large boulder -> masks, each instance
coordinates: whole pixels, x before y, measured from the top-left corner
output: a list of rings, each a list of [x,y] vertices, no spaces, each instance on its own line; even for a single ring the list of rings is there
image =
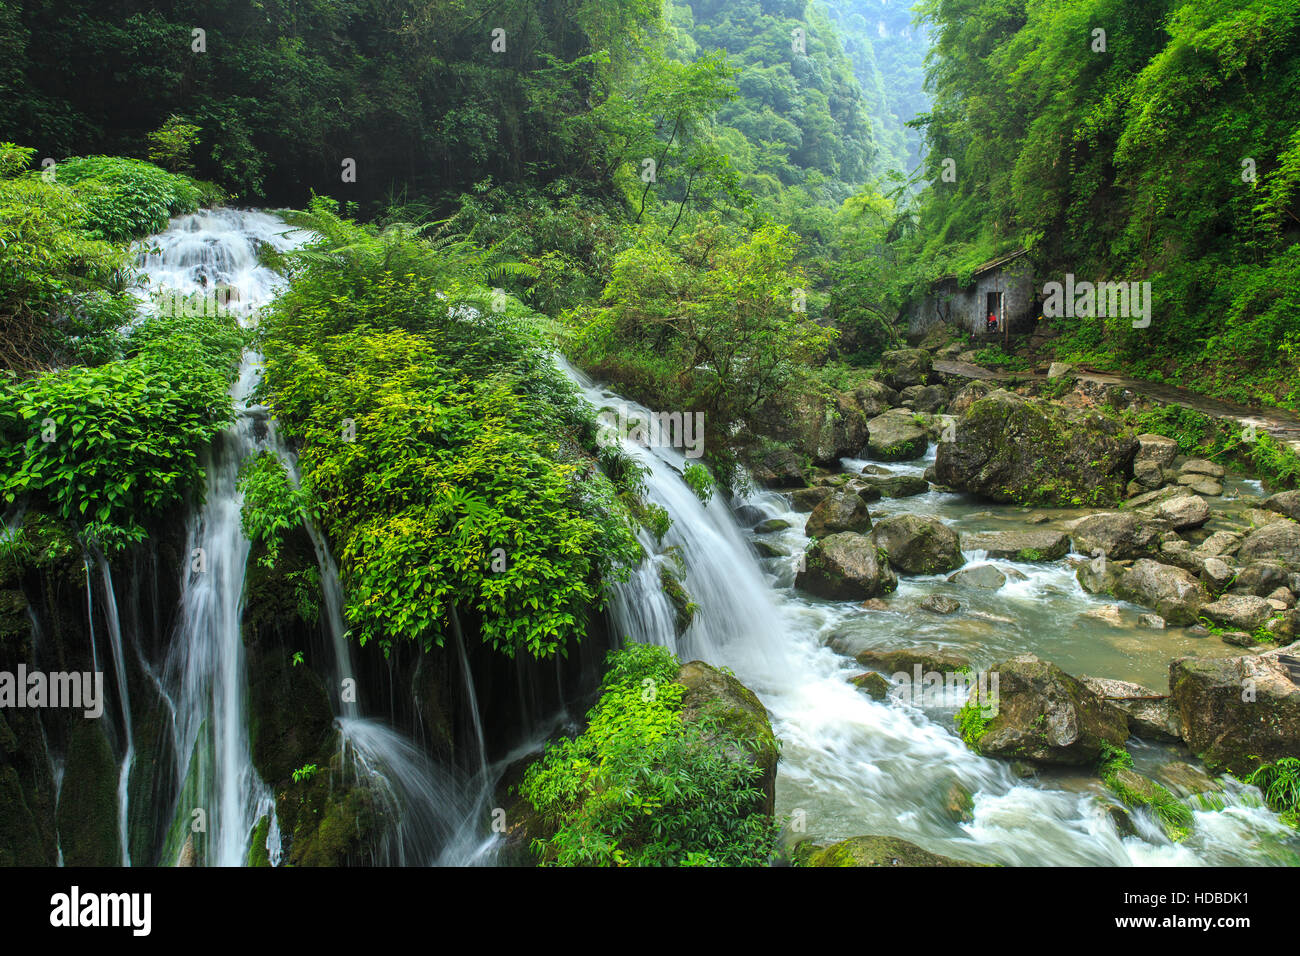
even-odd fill
[[[1173,439],[1156,434],[1146,433],[1136,436],[1138,447],[1135,456],[1135,467],[1137,462],[1150,462],[1160,469],[1171,468],[1179,450],[1178,442]]]
[[[925,383],[932,369],[932,356],[923,349],[901,349],[884,352],[881,358],[881,377],[888,386],[897,390]]]
[[[790,853],[793,865],[807,867],[971,867],[984,865],[934,854],[900,838],[883,836],[858,836],[826,846],[817,845],[809,841],[800,841]]]
[[[903,461],[922,457],[928,448],[928,439],[925,429],[917,423],[914,413],[906,409],[892,409],[868,421],[867,453],[871,458],[881,461]]]
[[[955,425],[954,440],[939,443],[935,466],[937,481],[950,487],[975,493],[996,501],[1055,506],[1111,505],[1123,499],[1138,442],[1115,421],[1098,413],[1084,413],[998,391],[973,403]]]
[[[989,590],[998,590],[1006,584],[1006,575],[992,564],[982,564],[965,568],[949,576],[947,580],[952,583]]]
[[[879,556],[875,542],[869,537],[850,532],[842,532],[816,541],[806,552],[803,569],[796,574],[796,587],[822,597],[841,600],[864,599],[891,592],[897,588],[897,578],[886,560]]]
[[[1262,507],[1268,510],[1285,515],[1295,521],[1300,522],[1300,490],[1291,490],[1275,494],[1266,499],[1262,503]]]
[[[1135,736],[1145,739],[1170,742],[1182,739],[1181,722],[1169,696],[1135,683],[1119,680],[1080,676],[1085,685],[1106,702],[1124,712],[1128,718],[1130,731]]]
[[[948,397],[947,390],[941,385],[914,385],[901,390],[899,397],[900,403],[919,412],[926,413],[935,413],[947,403]]]
[[[1140,559],[1124,570],[1115,583],[1114,592],[1116,596],[1156,611],[1170,624],[1181,625],[1195,624],[1203,607],[1211,600],[1203,583],[1187,571],[1149,559]]]
[[[1262,654],[1228,658],[1183,657],[1170,663],[1170,693],[1184,727],[1184,737],[1190,749],[1212,770],[1246,775],[1262,762],[1274,762],[1283,757],[1300,757],[1300,689],[1280,656],[1300,655],[1300,643]]]
[[[1102,554],[1079,565],[1076,571],[1076,578],[1081,587],[1090,594],[1112,594],[1117,582],[1128,566],[1128,562],[1111,561]]]
[[[881,382],[870,380],[858,388],[853,393],[859,407],[867,419],[873,418],[898,405],[900,398],[898,392]]]
[[[919,646],[900,649],[868,649],[855,654],[855,660],[859,665],[891,675],[905,673],[910,676],[916,667],[920,667],[923,673],[955,674],[969,670],[971,663],[968,658],[956,652],[933,646]]]
[[[812,512],[817,506],[836,492],[833,487],[821,485],[795,489],[791,494],[791,506],[794,511],[804,513]]]
[[[1200,527],[1210,518],[1210,509],[1204,499],[1195,494],[1180,494],[1158,502],[1135,509],[1168,529],[1177,531]]]
[[[1074,551],[1092,556],[1101,555],[1111,560],[1126,560],[1150,556],[1159,551],[1161,528],[1148,518],[1129,512],[1107,512],[1088,516],[1075,523],[1071,531]]]
[[[1264,561],[1276,562],[1293,571],[1300,571],[1300,524],[1287,520],[1280,520],[1256,529],[1245,537],[1236,556],[1242,564]]]
[[[865,476],[855,481],[859,481],[876,492],[875,497],[901,498],[927,493],[930,487],[929,482],[922,477],[914,475],[890,475],[888,476]]]
[[[1083,683],[1051,663],[1027,653],[998,664],[990,671],[987,683],[979,683],[958,719],[976,712],[986,715],[986,720],[963,723],[963,737],[985,755],[1060,765],[1084,765],[1096,762],[1104,745],[1121,747],[1129,734],[1125,713],[1108,704]]]
[[[686,688],[682,701],[681,719],[688,724],[707,720],[709,729],[704,739],[711,744],[729,761],[748,763],[762,771],[757,786],[763,796],[759,805],[749,810],[771,818],[775,804],[775,787],[778,757],[778,745],[765,707],[753,692],[732,675],[701,661],[692,661],[681,666],[676,681]]]
[[[807,521],[805,532],[809,537],[822,538],[841,532],[863,532],[871,530],[872,525],[866,502],[857,493],[839,491],[831,494],[814,507]]]
[[[976,379],[971,381],[954,393],[949,403],[949,413],[956,416],[964,415],[973,403],[998,390],[996,385],[988,381]]]
[[[961,533],[961,545],[963,552],[985,551],[989,558],[1031,562],[1036,561],[1052,561],[1064,557],[1070,549],[1070,539],[1062,532],[1045,529],[1033,529],[1020,531]]]
[[[807,485],[802,463],[796,453],[788,449],[776,449],[763,456],[752,468],[753,477],[760,484],[766,487],[780,489],[801,488]]]
[[[1252,595],[1225,594],[1213,602],[1205,605],[1200,612],[1202,617],[1221,627],[1253,633],[1274,615],[1275,610],[1265,598]]]
[[[873,541],[886,555],[890,564],[899,571],[910,574],[932,574],[954,570],[964,563],[958,534],[937,518],[911,514],[898,514],[878,520],[872,532]]]

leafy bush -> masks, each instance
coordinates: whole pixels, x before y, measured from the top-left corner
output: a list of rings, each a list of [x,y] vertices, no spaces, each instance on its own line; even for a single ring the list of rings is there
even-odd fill
[[[25,372],[78,360],[100,361],[118,354],[121,343],[116,331],[132,317],[137,302],[125,290],[129,257],[125,250],[93,236],[86,228],[86,197],[83,189],[48,180],[36,173],[23,174],[35,150],[0,142],[0,367]]]
[[[204,201],[211,199],[210,187],[205,187],[186,176],[171,173],[144,161],[120,157],[93,156],[71,158],[56,165],[56,176],[62,182],[80,185],[87,213],[85,222],[93,235],[111,241],[125,241],[165,230],[170,217],[195,211]]]
[[[287,437],[298,443],[305,494],[339,555],[351,632],[360,642],[440,644],[457,611],[475,615],[483,641],[506,653],[551,654],[585,633],[589,611],[603,602],[603,582],[640,557],[629,513],[618,497],[619,490],[596,465],[596,419],[550,360],[542,325],[515,301],[496,302],[483,283],[503,267],[474,245],[449,236],[427,242],[409,227],[363,228],[340,218],[324,201],[295,220],[314,229],[322,240],[286,261],[295,282],[262,319],[268,396]]]
[[[234,415],[229,393],[244,335],[231,318],[158,317],[147,320],[127,342],[128,357],[93,368],[71,367],[23,381],[7,381],[0,389],[0,491],[7,504],[27,495],[36,506],[82,529],[86,538],[109,550],[145,538],[146,524],[201,490],[203,476],[199,455]]]
[[[748,763],[728,756],[707,736],[718,729],[705,721],[685,724],[680,717],[684,687],[676,682],[678,660],[664,647],[634,644],[609,654],[599,700],[588,714],[588,727],[580,736],[550,744],[542,758],[529,768],[518,790],[555,829],[554,836],[533,846],[543,862],[558,865],[621,865],[644,866],[707,865],[733,866],[766,864],[777,835],[771,820],[752,811],[761,794],[756,785],[762,772]]]
[[[266,451],[247,460],[241,465],[238,486],[244,497],[241,513],[241,528],[250,541],[265,546],[265,554],[259,559],[266,568],[274,568],[287,533],[301,526],[305,514],[306,497],[300,489],[293,486],[283,462],[272,452]]]

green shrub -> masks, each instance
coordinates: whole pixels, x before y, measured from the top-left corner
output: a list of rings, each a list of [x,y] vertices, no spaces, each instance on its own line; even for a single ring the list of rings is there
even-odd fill
[[[745,761],[728,757],[708,735],[719,730],[705,721],[685,724],[680,717],[684,688],[675,681],[679,662],[665,647],[635,644],[610,654],[599,701],[588,714],[588,726],[580,736],[550,744],[542,758],[528,769],[518,790],[554,830],[554,835],[533,846],[542,862],[555,865],[718,866],[763,865],[769,860],[777,832],[769,819],[752,811],[761,794],[757,786],[761,771]]]
[[[160,517],[202,488],[203,473],[198,457],[214,436],[234,418],[230,390],[244,336],[232,318],[159,317],[146,320],[128,341],[128,357],[93,368],[74,367],[0,385],[0,490],[6,504],[25,496],[36,506],[82,529],[87,538],[110,550],[144,538],[148,521]]]
[[[56,176],[59,181],[80,186],[86,211],[86,225],[93,235],[111,241],[124,241],[163,231],[171,217],[195,211],[204,201],[212,198],[211,187],[205,187],[186,176],[171,173],[144,161],[120,157],[92,156],[69,158],[56,166]]]
[[[1244,781],[1260,789],[1269,808],[1280,814],[1281,818],[1292,827],[1300,828],[1300,758],[1285,756],[1274,763],[1261,765]]]

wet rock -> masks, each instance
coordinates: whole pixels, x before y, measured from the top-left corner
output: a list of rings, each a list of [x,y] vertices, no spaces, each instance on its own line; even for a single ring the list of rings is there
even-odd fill
[[[1130,733],[1143,739],[1161,741],[1175,741],[1181,739],[1182,730],[1178,715],[1169,697],[1154,690],[1132,682],[1084,676],[1080,678],[1090,690],[1111,705],[1124,712],[1128,718]]]
[[[1223,479],[1226,474],[1224,467],[1216,463],[1203,459],[1192,458],[1186,461],[1181,465],[1180,474],[1184,475],[1195,474],[1203,475],[1215,479]]]
[[[799,488],[806,486],[807,482],[803,470],[803,465],[796,453],[788,449],[779,449],[766,454],[754,470],[755,480],[767,487],[776,489]]]
[[[1145,613],[1139,615],[1137,621],[1138,626],[1143,628],[1157,630],[1162,630],[1166,629],[1167,623],[1165,619],[1155,614]]]
[[[1265,599],[1257,596],[1228,594],[1211,603],[1205,605],[1200,612],[1202,617],[1219,626],[1252,633],[1274,614],[1274,610]]]
[[[1300,654],[1300,645],[1293,644],[1275,651],[1228,658],[1184,657],[1170,664],[1170,692],[1183,724],[1188,747],[1214,772],[1226,770],[1240,776],[1253,771],[1260,763],[1300,754],[1300,690],[1279,656]]]
[[[1018,531],[961,533],[961,546],[963,551],[986,551],[988,558],[997,558],[1024,562],[1053,561],[1064,557],[1070,549],[1070,538],[1063,532],[1042,529]]]
[[[1179,531],[1199,527],[1209,520],[1210,512],[1208,504],[1199,495],[1183,494],[1171,499],[1134,509],[1167,527]]]
[[[965,413],[973,403],[997,390],[997,386],[989,382],[981,380],[973,380],[956,392],[949,403],[949,412],[956,417]]]
[[[921,608],[936,614],[945,615],[954,613],[962,607],[959,602],[949,597],[941,595],[930,595],[919,604]]]
[[[901,498],[923,494],[929,491],[929,483],[925,478],[912,475],[895,475],[886,477],[869,477],[861,479],[864,483],[876,493],[874,497]]]
[[[770,818],[774,811],[778,748],[767,711],[756,695],[735,677],[699,660],[680,666],[676,681],[686,688],[682,698],[681,720],[688,724],[708,720],[714,728],[703,738],[731,761],[747,763],[760,771],[761,775],[755,785],[763,797],[750,811]]]
[[[1248,564],[1238,570],[1232,581],[1232,593],[1249,594],[1263,596],[1283,586],[1287,586],[1291,578],[1289,570],[1279,563],[1271,561],[1262,561]]]
[[[791,508],[797,512],[811,512],[818,504],[831,496],[834,492],[833,488],[825,486],[816,486],[814,487],[798,489],[791,494]]]
[[[1223,485],[1218,481],[1203,475],[1191,474],[1187,475],[1179,475],[1178,484],[1199,495],[1210,496],[1220,496],[1223,492]]]
[[[888,679],[878,672],[869,671],[850,678],[850,683],[877,701],[884,700],[888,697],[891,685]]]
[[[882,496],[878,487],[869,483],[867,479],[861,478],[854,478],[847,481],[843,486],[843,490],[855,493],[866,502],[878,501]]]
[[[754,527],[754,532],[760,534],[768,534],[787,529],[791,526],[790,522],[784,519],[776,518],[769,518],[764,520]]]
[[[1189,543],[1181,540],[1176,542],[1166,542],[1161,545],[1159,559],[1162,563],[1166,563],[1182,569],[1194,575],[1199,576],[1203,575],[1206,559],[1194,552],[1191,548]]]
[[[959,535],[937,518],[912,514],[898,514],[879,520],[871,533],[876,546],[885,552],[891,565],[898,570],[910,574],[931,574],[954,570],[963,564]]]
[[[903,839],[884,836],[859,836],[822,847],[804,840],[791,851],[792,861],[796,866],[813,867],[963,867],[984,865],[933,854]]]
[[[906,403],[919,412],[930,414],[937,412],[948,402],[947,390],[942,385],[914,385],[903,389],[900,393],[900,402]]]
[[[1252,633],[1241,630],[1229,630],[1220,632],[1219,637],[1226,644],[1238,647],[1248,648],[1256,646],[1259,642],[1255,638]]]
[[[866,383],[853,393],[867,419],[872,418],[899,404],[899,396],[898,392],[881,382],[872,380]]]
[[[1082,616],[1098,620],[1116,627],[1124,626],[1120,606],[1111,604],[1090,609],[1084,612]]]
[[[924,384],[932,369],[932,356],[922,349],[901,349],[884,352],[881,356],[880,365],[882,378],[889,387],[900,390],[913,385]]]
[[[910,677],[919,665],[923,673],[957,674],[969,670],[971,663],[967,657],[956,652],[934,647],[915,647],[891,650],[870,649],[859,652],[854,658],[859,665],[889,674],[907,673]]]
[[[1221,790],[1220,786],[1200,768],[1183,761],[1172,761],[1160,765],[1154,771],[1153,776],[1178,797],[1184,799],[1201,794],[1217,792]]]
[[[835,492],[827,497],[814,507],[807,521],[805,532],[809,537],[822,538],[841,532],[868,532],[872,526],[866,502],[858,494],[847,492]]]
[[[962,569],[949,576],[947,580],[952,583],[989,590],[996,590],[1002,588],[1005,584],[1007,579],[1005,575],[994,566],[990,564],[983,564]]]
[[[1287,520],[1279,520],[1250,532],[1243,541],[1236,556],[1243,564],[1260,561],[1275,562],[1293,571],[1300,571],[1300,524]]]
[[[1044,402],[1030,401],[1003,390],[974,402],[956,423],[954,441],[939,443],[935,467],[941,483],[1003,502],[1057,506],[1114,504],[1123,498],[1137,441],[1112,420],[1100,414],[1070,411]]]
[[[1163,469],[1153,461],[1145,460],[1135,460],[1133,468],[1135,481],[1144,488],[1151,489],[1160,487],[1164,482]]]
[[[756,550],[761,558],[774,558],[788,556],[789,552],[781,547],[774,545],[762,540],[752,542]]]
[[[1088,561],[1081,563],[1076,571],[1076,578],[1082,588],[1090,594],[1112,594],[1115,586],[1128,564],[1107,560],[1103,555]]]
[[[1212,533],[1195,548],[1196,552],[1205,557],[1220,557],[1234,555],[1240,546],[1243,535],[1233,532],[1219,530]]]
[[[1171,624],[1194,624],[1200,611],[1209,601],[1209,595],[1202,583],[1187,571],[1148,559],[1140,559],[1126,569],[1115,583],[1114,592],[1116,596],[1156,611]]]
[[[991,681],[988,687],[977,686],[967,706],[977,708],[993,704],[997,712],[967,741],[985,755],[1057,765],[1084,765],[1096,762],[1104,745],[1121,747],[1129,734],[1127,715],[1103,701],[1082,682],[1049,662],[1027,653],[1000,663],[991,670],[1000,678],[995,697]]]
[[[1188,494],[1187,489],[1174,485],[1170,485],[1131,497],[1124,505],[1125,509],[1131,511],[1147,507],[1170,499],[1184,496]]]
[[[913,412],[903,409],[892,409],[870,420],[868,424],[869,436],[867,445],[869,456],[880,461],[904,461],[922,457],[928,449],[928,438],[923,427],[916,422]]]
[[[894,591],[897,586],[897,578],[887,562],[878,555],[876,545],[870,537],[850,532],[843,532],[820,539],[806,552],[804,569],[799,571],[796,577],[796,587],[822,597],[845,600],[863,599]]]
[[[734,510],[733,513],[738,524],[742,527],[752,527],[765,519],[768,515],[762,509],[749,505],[741,505]]]
[[[1122,806],[1111,804],[1106,807],[1107,815],[1115,827],[1116,831],[1121,838],[1125,838],[1138,835],[1138,831],[1132,822],[1129,813]]]
[[[1150,556],[1159,550],[1160,526],[1146,517],[1129,512],[1106,512],[1085,517],[1073,526],[1071,534],[1074,550],[1080,553],[1095,556],[1099,554],[1111,560],[1124,560]]]
[[[1138,461],[1149,462],[1162,469],[1171,467],[1178,453],[1178,442],[1165,436],[1149,433],[1137,435],[1138,447],[1135,457],[1135,468]]]
[[[865,610],[880,611],[889,610],[890,608],[887,602],[879,598],[872,598],[862,602],[859,606]]]
[[[944,806],[945,812],[953,822],[962,823],[972,822],[974,818],[974,799],[971,791],[959,782],[953,782],[949,787],[945,795]]]
[[[1263,508],[1279,513],[1295,521],[1300,522],[1300,490],[1291,490],[1275,494],[1265,499],[1262,503]]]

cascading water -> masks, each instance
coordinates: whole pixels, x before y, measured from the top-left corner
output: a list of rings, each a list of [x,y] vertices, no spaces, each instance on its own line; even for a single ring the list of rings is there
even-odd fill
[[[259,375],[259,356],[247,352],[231,392],[237,414],[234,423],[215,440],[204,461],[207,484],[205,503],[189,520],[180,620],[160,681],[173,712],[180,792],[163,862],[175,861],[200,810],[204,847],[201,860],[209,865],[234,866],[245,863],[251,831],[262,815],[273,814],[272,793],[255,771],[249,750],[244,651],[240,626],[245,568],[250,547],[239,526],[242,497],[237,485],[240,464],[266,444],[258,437],[267,409],[249,401]],[[221,209],[201,212],[175,220],[167,231],[149,240],[138,265],[150,280],[151,299],[167,307],[186,307],[186,302],[227,308],[246,324],[284,282],[257,261],[260,242],[286,251],[300,242],[279,219],[263,213]],[[268,845],[274,852],[279,837],[273,830]]]
[[[1261,805],[1256,792],[1228,781],[1218,796],[1223,810],[1197,810],[1193,835],[1175,845],[1147,821],[1139,821],[1139,837],[1120,838],[1088,780],[1064,775],[1029,782],[1015,776],[1006,764],[976,755],[949,729],[958,700],[935,707],[873,700],[849,684],[851,662],[825,645],[824,639],[847,618],[864,616],[859,608],[804,597],[792,589],[795,565],[807,541],[801,531],[804,515],[794,514],[781,496],[763,492],[749,502],[791,522],[786,538],[794,553],[765,572],[725,503],[716,496],[705,506],[680,477],[687,462],[677,449],[648,447],[623,439],[623,449],[647,468],[647,495],[674,520],[661,546],[644,538],[651,557],[615,594],[610,606],[620,632],[631,639],[672,646],[683,660],[697,658],[731,668],[766,704],[783,747],[777,791],[778,815],[799,817],[810,836],[822,841],[866,834],[896,835],[955,858],[1014,865],[1101,865],[1271,863],[1285,860],[1294,847],[1294,833]],[[675,548],[685,562],[684,585],[700,609],[680,641],[674,636],[672,609],[661,589],[655,564],[667,548]],[[561,360],[563,366],[596,410],[627,406],[629,417],[648,420],[649,411],[599,387]],[[944,812],[945,795],[954,782],[974,793],[974,821],[959,823]]]

